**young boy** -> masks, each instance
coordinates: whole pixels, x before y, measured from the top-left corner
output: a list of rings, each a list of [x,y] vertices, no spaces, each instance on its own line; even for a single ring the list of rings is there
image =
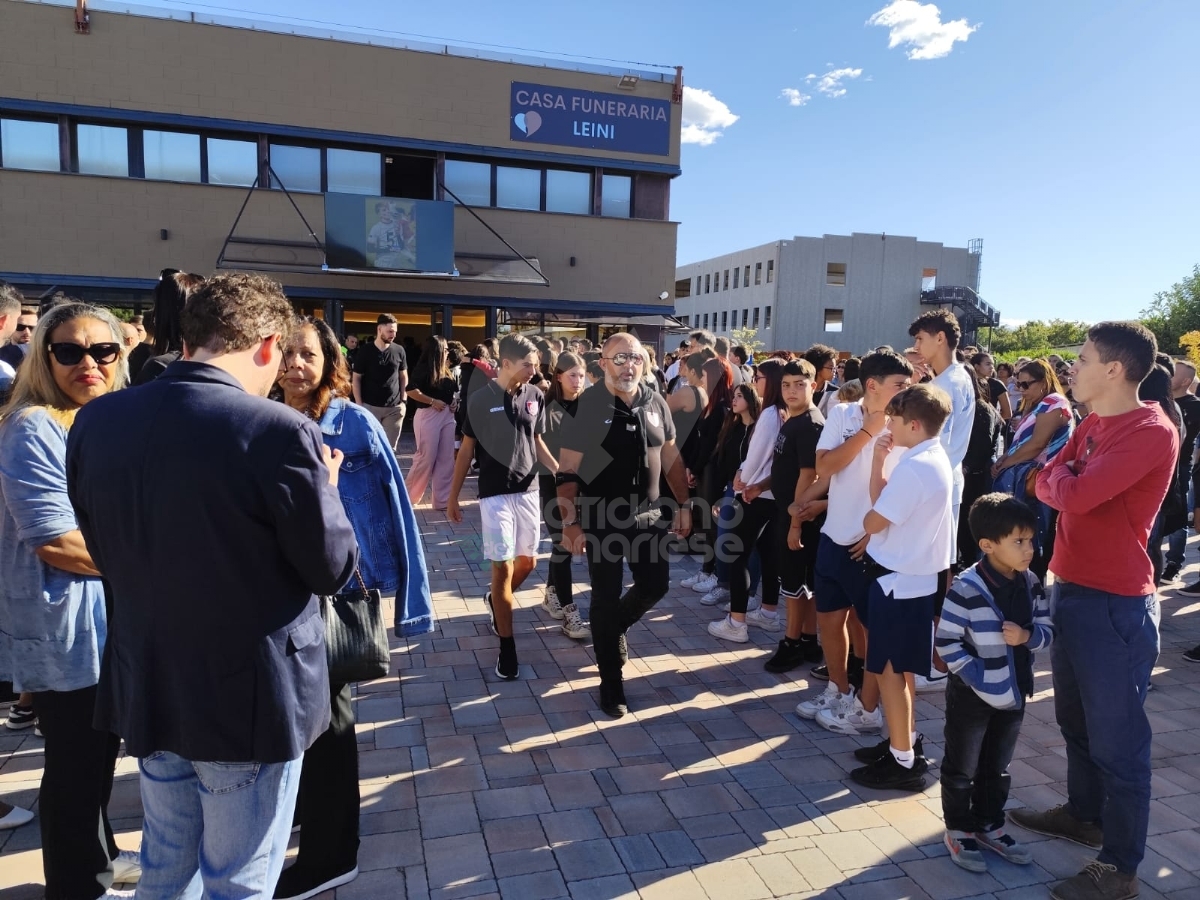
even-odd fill
[[[866,671],[875,674],[889,734],[889,747],[871,763],[851,772],[851,778],[864,786],[881,789],[923,790],[928,763],[913,747],[917,740],[913,710],[913,691],[910,676],[930,674],[935,605],[944,594],[939,582],[940,573],[949,567],[953,527],[951,511],[953,480],[950,464],[938,435],[950,413],[950,398],[938,387],[929,384],[910,387],[897,394],[888,405],[889,431],[875,440],[870,479],[871,506],[862,523],[869,538],[866,560],[867,577],[871,578],[865,609],[858,610],[867,641]],[[925,541],[913,542],[906,526],[916,520],[925,524]],[[893,446],[902,450],[889,476],[885,477],[884,464]]]
[[[950,670],[946,704],[945,755],[941,767],[942,806],[946,829],[944,841],[954,863],[971,872],[988,871],[980,848],[988,848],[1010,862],[1023,865],[1032,862],[1031,853],[1003,829],[1011,776],[1007,772],[1023,720],[1025,698],[1033,695],[1033,653],[1050,645],[1054,633],[1049,604],[1038,578],[1029,569],[1034,553],[1036,514],[1024,503],[1005,493],[991,493],[980,497],[969,510],[968,523],[984,559],[956,577],[944,605],[936,633],[937,651]]]
[[[852,691],[849,672],[851,629],[855,632],[853,642],[862,653],[863,638],[853,611],[865,598],[867,583],[862,561],[867,541],[862,520],[872,503],[869,491],[873,449],[886,424],[886,408],[891,399],[909,384],[913,367],[902,357],[888,349],[868,354],[861,363],[860,378],[866,392],[861,402],[834,405],[817,444],[815,463],[818,480],[801,495],[790,512],[802,522],[825,510],[827,502],[820,500],[828,491],[827,514],[818,543],[814,571],[815,602],[829,678],[827,689],[815,698],[799,703],[795,712],[831,731],[851,735],[879,732],[883,724],[873,680],[865,680],[861,698]]]
[[[797,668],[805,662],[820,662],[821,654],[816,632],[817,622],[812,590],[816,554],[823,515],[802,523],[799,515],[791,517],[787,510],[817,479],[815,460],[818,442],[824,428],[825,418],[813,404],[813,391],[817,373],[809,361],[802,359],[786,362],[780,387],[789,414],[776,439],[771,472],[771,488],[776,500],[776,547],[781,594],[785,599],[787,611],[787,631],[776,653],[764,666],[768,672],[782,673]],[[765,609],[753,613],[760,618],[771,615]]]

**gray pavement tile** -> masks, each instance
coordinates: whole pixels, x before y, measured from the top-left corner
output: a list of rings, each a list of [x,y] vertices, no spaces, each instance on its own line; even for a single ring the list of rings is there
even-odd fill
[[[590,772],[570,772],[543,775],[542,780],[555,810],[566,810],[606,805],[606,799]]]
[[[588,808],[543,814],[540,818],[542,828],[548,843],[555,845],[562,843],[599,839],[606,837],[605,831],[595,812]]]
[[[626,875],[611,875],[603,877],[586,879],[569,883],[568,886],[572,900],[637,900],[638,894],[631,879]]]
[[[475,798],[481,820],[488,820],[523,816],[551,811],[552,807],[544,787],[540,785],[477,791]]]
[[[551,871],[517,876],[500,880],[499,884],[500,896],[506,900],[554,900],[570,896],[562,876],[557,872]]]
[[[596,840],[578,841],[554,845],[554,853],[563,877],[568,881],[581,880],[606,875],[619,874],[625,871],[621,860],[609,839]]]
[[[652,833],[677,830],[680,826],[657,794],[624,795],[611,798],[609,805],[626,834]]]
[[[660,869],[665,867],[664,861],[654,843],[648,835],[635,835],[615,838],[612,843],[627,872],[644,871]]]
[[[548,842],[537,815],[524,817],[503,819],[484,823],[483,832],[489,851],[494,854],[508,851],[541,847]]]
[[[418,798],[418,807],[421,835],[426,839],[480,832],[479,821],[472,795],[458,793]]]
[[[490,858],[495,878],[502,880],[510,877],[538,872],[557,870],[558,864],[550,847],[543,846],[536,848],[510,851],[502,853],[491,853]]]

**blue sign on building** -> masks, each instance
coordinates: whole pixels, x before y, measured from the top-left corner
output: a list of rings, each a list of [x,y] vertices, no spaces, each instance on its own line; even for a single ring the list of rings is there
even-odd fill
[[[513,82],[511,88],[510,119],[510,137],[515,142],[536,143],[664,156],[669,155],[672,117],[670,102],[628,95],[611,94],[524,83]]]

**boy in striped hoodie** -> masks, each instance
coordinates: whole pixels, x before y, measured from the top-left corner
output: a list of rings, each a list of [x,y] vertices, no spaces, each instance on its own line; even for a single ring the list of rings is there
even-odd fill
[[[1034,554],[1035,514],[1027,505],[1004,493],[990,493],[978,499],[969,510],[969,527],[983,554],[982,560],[957,576],[946,599],[936,633],[936,649],[951,672],[946,692],[945,753],[941,769],[942,802],[946,831],[944,841],[955,864],[974,873],[988,871],[981,849],[985,848],[1016,864],[1029,864],[1032,854],[1004,830],[1005,810],[1011,779],[1007,772],[1023,720],[1025,698],[1033,695],[1033,652],[1049,647],[1054,634],[1049,605],[1039,579],[1029,569]]]

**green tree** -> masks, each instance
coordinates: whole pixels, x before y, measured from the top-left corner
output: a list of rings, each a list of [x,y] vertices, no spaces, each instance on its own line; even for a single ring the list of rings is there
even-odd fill
[[[1155,333],[1161,350],[1173,354],[1179,353],[1181,348],[1180,340],[1183,335],[1200,329],[1200,265],[1196,265],[1190,274],[1167,290],[1156,293],[1153,301],[1141,314],[1143,323]]]
[[[751,328],[741,328],[731,330],[730,335],[733,345],[740,344],[744,346],[756,357],[764,348],[764,345],[757,338],[757,329]]]
[[[1085,322],[1056,319],[1048,321],[1031,320],[1018,326],[999,326],[991,331],[990,349],[994,354],[1004,356],[1012,355],[1043,356],[1059,348],[1081,344],[1085,341],[1089,325]]]

